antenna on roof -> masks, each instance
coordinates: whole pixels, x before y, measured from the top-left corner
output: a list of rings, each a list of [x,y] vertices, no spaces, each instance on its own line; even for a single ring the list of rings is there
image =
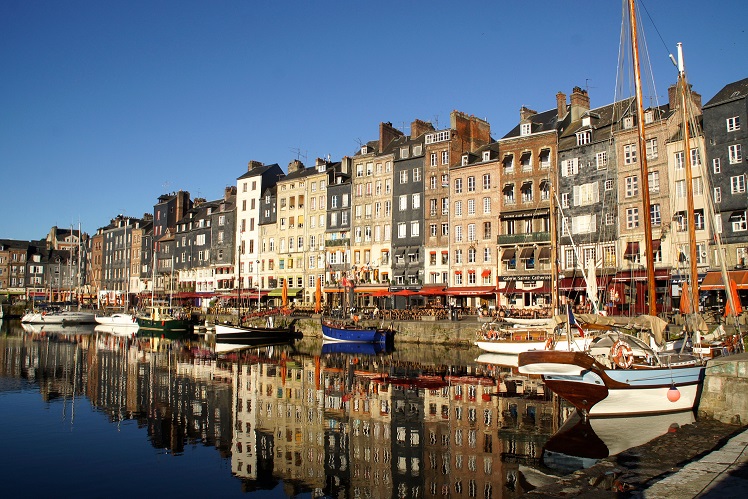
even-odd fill
[[[303,155],[300,148],[290,148],[290,151],[296,155],[296,159],[299,160],[303,157],[303,158],[306,162],[307,159],[307,150],[306,152],[305,150]]]

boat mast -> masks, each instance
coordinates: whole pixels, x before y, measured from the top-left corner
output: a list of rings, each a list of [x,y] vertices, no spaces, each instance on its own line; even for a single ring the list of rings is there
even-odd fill
[[[679,82],[681,87],[682,129],[684,143],[685,177],[687,197],[687,209],[686,214],[688,227],[689,245],[689,254],[690,272],[689,270],[691,300],[692,306],[691,311],[695,314],[699,312],[698,303],[699,292],[698,285],[697,250],[695,232],[695,214],[693,189],[692,162],[690,144],[690,123],[687,103],[688,87],[685,74],[684,63],[682,49],[682,43],[677,43],[678,55],[678,66]]]
[[[151,319],[155,321],[155,296],[156,274],[156,243],[154,239],[153,243],[152,266],[152,283],[151,288],[152,286],[151,301]]]
[[[652,238],[652,230],[650,210],[650,198],[648,176],[648,169],[646,157],[646,142],[644,128],[644,120],[643,101],[638,46],[635,0],[628,0],[631,32],[631,38],[636,94],[637,113],[636,117],[638,134],[638,155],[640,162],[642,193],[644,229],[645,235],[645,256],[646,262],[645,267],[647,275],[648,307],[649,315],[657,316],[654,260]]]
[[[557,224],[556,221],[556,212],[555,205],[556,201],[555,190],[555,186],[558,169],[554,167],[549,179],[550,184],[549,207],[549,228],[551,235],[551,274],[551,284],[550,288],[551,294],[551,308],[552,312],[551,317],[555,316],[558,312],[558,257],[557,253],[558,243],[558,235],[556,231]],[[496,306],[498,311],[498,299]],[[501,256],[497,254],[497,259]]]
[[[240,327],[242,324],[242,288],[241,265],[241,257],[242,251],[241,244],[242,242],[241,233],[239,239],[239,243],[237,246],[237,267],[238,289],[238,319],[237,323]]]

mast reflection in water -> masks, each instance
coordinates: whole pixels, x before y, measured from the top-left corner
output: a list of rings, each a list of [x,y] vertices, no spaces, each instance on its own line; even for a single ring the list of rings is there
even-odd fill
[[[470,349],[401,345],[396,352],[347,352],[338,348],[323,350],[319,341],[306,339],[293,345],[252,345],[245,350],[219,348],[205,341],[179,342],[118,336],[91,331],[25,331],[13,323],[0,341],[2,378],[0,412],[5,428],[3,466],[15,495],[33,489],[80,496],[148,494],[205,494],[242,495],[249,491],[263,491],[263,496],[344,497],[429,497],[435,495],[513,497],[553,479],[541,462],[542,448],[569,411],[544,391],[540,380],[519,376],[514,368],[474,361],[480,352]]]

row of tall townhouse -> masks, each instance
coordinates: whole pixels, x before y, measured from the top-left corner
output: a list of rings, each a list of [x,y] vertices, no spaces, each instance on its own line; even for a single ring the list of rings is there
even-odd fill
[[[719,266],[715,234],[722,236],[724,258],[729,269],[743,269],[748,248],[748,232],[745,158],[748,79],[728,84],[702,107],[700,94],[689,91],[684,99],[674,85],[668,92],[668,102],[643,109],[646,151],[639,151],[636,102],[630,98],[592,109],[588,92],[576,86],[569,95],[556,93],[556,107],[539,113],[523,106],[516,126],[499,139],[493,139],[488,122],[454,110],[448,128],[436,130],[431,123],[413,120],[409,135],[387,123],[379,124],[379,137],[362,145],[357,152],[338,161],[318,159],[310,167],[295,159],[286,169],[253,161],[217,201],[191,200],[187,191],[161,195],[152,212],[139,219],[119,216],[92,237],[86,250],[85,283],[101,297],[152,291],[194,296],[252,290],[260,297],[279,295],[285,281],[295,302],[313,304],[317,282],[323,285],[328,303],[350,283],[374,296],[407,290],[465,306],[500,305],[522,308],[549,305],[556,261],[561,293],[574,295],[585,287],[582,277],[594,261],[598,283],[612,312],[643,312],[646,301],[644,220],[651,220],[658,301],[665,307],[679,295],[679,285],[691,254],[686,231],[690,222],[696,226],[696,262],[702,274]],[[0,278],[5,288],[14,288],[8,276],[16,275],[16,286],[22,289],[35,282],[50,287],[45,277],[25,275],[21,287],[7,252],[0,252]],[[693,166],[694,214],[686,211],[685,160]],[[691,116],[688,151],[684,151],[683,102]],[[720,287],[710,272],[704,280],[705,290]],[[640,178],[642,155],[648,162],[647,179]],[[650,203],[644,208],[645,185]]]
[[[260,254],[250,253],[245,271],[247,286],[280,287],[287,278],[292,296],[311,304],[317,278],[331,291],[339,291],[343,275],[367,291],[421,290],[425,295],[450,295],[469,307],[483,303],[523,307],[549,304],[551,297],[552,261],[559,261],[561,291],[572,292],[584,288],[582,277],[592,260],[609,302],[618,310],[644,311],[645,298],[642,184],[637,150],[636,113],[631,98],[592,110],[587,92],[576,87],[567,105],[566,94],[557,93],[557,108],[540,113],[522,107],[518,125],[498,141],[491,140],[487,122],[453,111],[449,129],[435,130],[430,124],[414,120],[409,137],[385,122],[380,125],[380,139],[363,145],[358,153],[337,163],[320,160],[308,169],[297,161],[290,163],[288,175],[260,193],[265,197],[257,244]],[[690,159],[694,167],[695,214],[686,214],[681,100],[673,86],[667,104],[648,108],[644,114],[647,141],[648,183],[659,300],[667,305],[688,259],[686,231],[690,217],[696,223],[698,264],[703,272],[719,263],[709,245],[715,230],[724,232],[724,227],[711,227],[706,215],[713,200],[718,212],[721,200],[705,191],[714,181],[702,162],[704,135],[692,124]],[[730,194],[741,194],[744,164],[733,143],[728,148],[734,171]],[[728,266],[739,265],[746,239],[736,234],[726,252]],[[691,92],[687,97],[691,114],[701,115],[701,96]],[[555,210],[559,210],[560,239],[554,244]],[[734,102],[729,121],[739,123],[741,110]],[[745,107],[745,91],[732,97]],[[239,223],[236,237],[248,234]],[[739,222],[728,227],[739,234]],[[250,235],[255,223],[249,218]],[[743,220],[738,212],[732,219]]]
[[[53,226],[45,238],[35,241],[0,239],[0,289],[5,296],[19,295],[51,300],[71,300],[79,296],[86,285],[87,249],[90,243],[88,236],[79,229],[66,229]]]

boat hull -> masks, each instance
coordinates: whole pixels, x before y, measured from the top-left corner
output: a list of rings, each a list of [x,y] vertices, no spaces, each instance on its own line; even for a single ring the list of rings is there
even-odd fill
[[[191,326],[189,320],[173,319],[166,319],[156,320],[148,318],[137,318],[138,327],[137,336],[162,336],[173,339],[185,336],[189,334]]]
[[[57,312],[53,313],[28,313],[23,316],[21,322],[29,324],[45,324],[64,325],[87,324],[93,324],[95,321],[95,314],[84,312]]]
[[[475,342],[476,346],[485,351],[492,353],[517,355],[523,352],[534,350],[546,350],[547,340],[539,341],[503,340],[479,340]],[[571,348],[569,348],[569,342],[565,339],[559,339],[553,345],[553,350],[566,351],[570,350],[579,351],[586,349],[589,344],[590,338],[586,337],[576,337],[572,339]]]
[[[704,366],[661,367],[626,369],[608,369],[583,352],[525,352],[519,356],[519,372],[526,374],[541,374],[547,387],[576,407],[593,417],[604,416],[623,416],[657,414],[692,410],[698,399],[704,376]],[[680,394],[677,400],[671,401],[667,394],[674,384]]]
[[[95,323],[103,325],[113,325],[125,327],[131,327],[138,328],[137,318],[130,314],[121,313],[117,313],[107,316],[95,316]]]
[[[298,339],[304,336],[300,333],[295,331],[293,324],[287,327],[238,326],[223,324],[215,324],[215,334],[216,342],[226,343],[231,342],[254,341],[265,340],[283,342]]]
[[[386,341],[386,335],[374,327],[369,328],[361,327],[336,326],[322,321],[322,331],[323,339],[332,342],[352,342],[377,343]]]

